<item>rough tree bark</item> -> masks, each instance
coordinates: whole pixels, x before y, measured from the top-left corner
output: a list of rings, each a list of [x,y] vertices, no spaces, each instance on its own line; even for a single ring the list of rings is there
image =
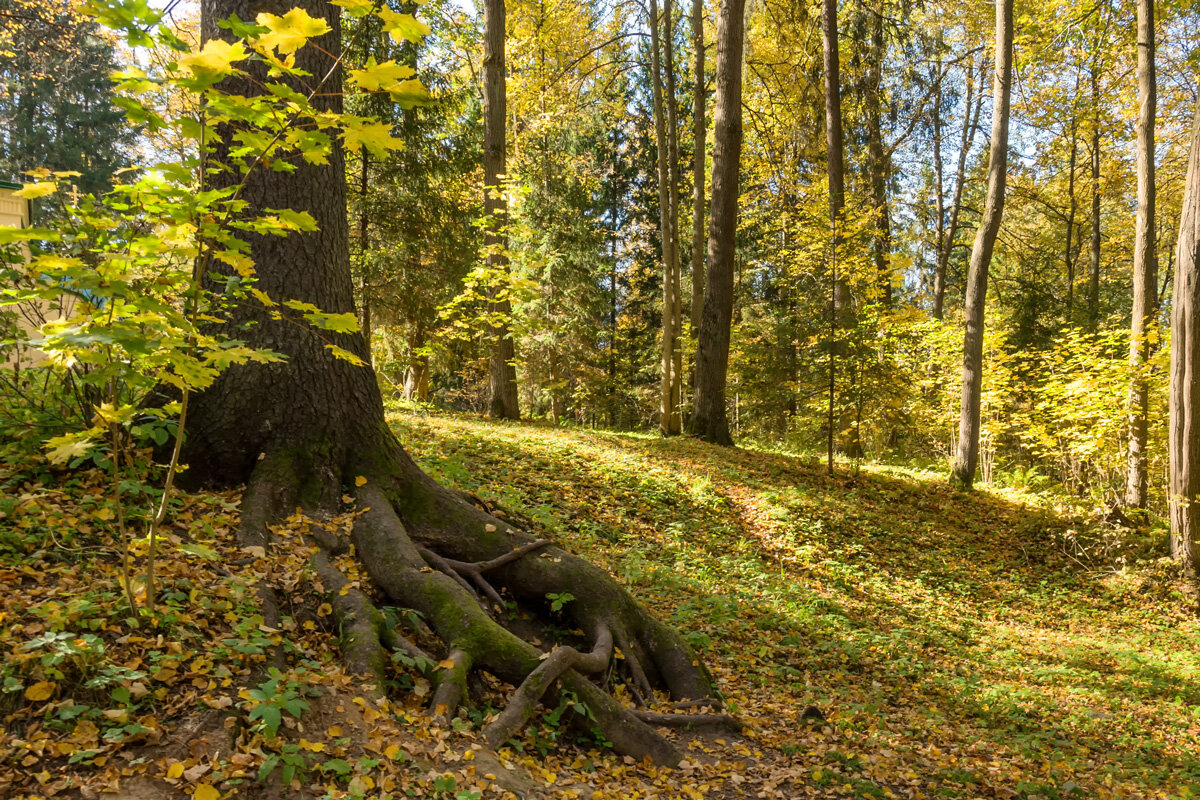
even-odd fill
[[[620,752],[674,765],[681,756],[665,738],[605,692],[607,679],[628,681],[636,697],[649,698],[656,686],[681,699],[712,697],[708,675],[681,636],[646,612],[607,574],[547,541],[535,540],[476,500],[440,486],[417,467],[387,426],[373,370],[333,358],[325,346],[330,342],[362,357],[366,348],[362,335],[329,335],[273,318],[254,303],[241,302],[229,311],[231,325],[245,325],[249,344],[285,353],[287,362],[232,368],[193,403],[185,452],[192,481],[223,485],[247,483],[241,506],[243,543],[271,547],[270,526],[299,507],[314,515],[338,512],[347,493],[361,512],[351,534],[356,554],[376,589],[389,604],[417,610],[442,641],[453,668],[440,669],[432,707],[447,715],[466,702],[468,672],[483,669],[518,687],[507,709],[483,733],[491,746],[502,744],[531,716],[542,693],[571,692],[593,711],[592,725]],[[326,165],[300,164],[293,173],[262,171],[252,176],[243,195],[252,210],[285,206],[312,214],[320,231],[282,238],[248,237],[257,269],[258,287],[278,301],[296,298],[335,313],[352,311],[343,157],[337,150]],[[349,667],[365,674],[364,691],[383,693],[387,647],[409,645],[384,627],[383,618],[365,594],[356,589],[336,597],[335,610],[347,635],[342,654]],[[549,622],[546,595],[569,590],[576,598],[565,608],[567,627],[582,630],[588,653],[562,646],[547,654],[501,625],[494,616],[496,598],[512,599]],[[301,0],[300,7],[328,21],[333,31],[297,53],[297,66],[319,76],[330,69],[327,52],[339,52],[338,8],[321,0]],[[283,15],[297,0],[210,0],[203,5],[204,37],[221,37],[215,21],[232,13],[251,21],[261,10]],[[315,564],[327,589],[343,585],[332,561],[319,554]],[[335,74],[322,90],[322,102],[336,109],[341,78]],[[250,94],[261,84],[261,80],[230,80],[229,91]],[[624,658],[613,662],[616,647]]]
[[[989,158],[988,188],[983,218],[973,246],[966,287],[963,381],[958,448],[951,481],[967,490],[973,486],[979,453],[984,321],[988,274],[994,246],[1003,216],[1006,183],[1013,33],[1013,0],[998,0],[996,4],[995,62],[992,129]]]
[[[493,271],[507,273],[508,265],[506,228],[508,220],[507,198],[503,186],[506,170],[506,61],[505,57],[506,11],[504,0],[487,0],[484,4],[485,26],[483,71],[484,75],[484,137],[483,160],[486,216],[485,243],[488,265]],[[515,346],[507,320],[513,310],[507,292],[489,289],[489,312],[499,320],[491,329],[492,344],[489,360],[489,413],[493,418],[516,420],[520,415],[515,369]]]
[[[732,316],[742,125],[741,93],[744,28],[744,0],[722,0],[718,14],[712,182],[706,278],[703,309],[697,346],[695,392],[688,432],[706,441],[727,446],[732,445],[725,400]]]
[[[1139,106],[1136,135],[1137,147],[1137,206],[1133,274],[1133,304],[1129,353],[1129,364],[1132,372],[1128,402],[1128,449],[1125,500],[1126,507],[1142,509],[1146,506],[1147,485],[1147,453],[1149,399],[1147,365],[1151,351],[1157,302],[1157,266],[1154,223],[1155,207],[1155,170],[1154,149],[1156,104],[1154,6],[1153,0],[1137,0],[1137,67]]]
[[[1170,366],[1169,433],[1169,492],[1171,529],[1170,546],[1172,555],[1183,564],[1186,572],[1195,577],[1200,569],[1200,232],[1200,106],[1194,122],[1178,239],[1172,308],[1172,342]]]

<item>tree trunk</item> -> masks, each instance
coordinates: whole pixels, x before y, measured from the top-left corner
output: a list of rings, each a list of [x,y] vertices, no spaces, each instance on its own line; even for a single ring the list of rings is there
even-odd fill
[[[981,79],[972,114],[971,105],[972,95],[975,89],[974,64],[969,67],[966,74],[966,100],[964,104],[964,115],[956,173],[955,189],[951,205],[950,218],[944,239],[940,241],[935,277],[933,317],[940,320],[944,318],[944,303],[948,265],[958,231],[967,159],[974,142],[975,133],[978,128],[983,99],[982,76],[985,69],[986,60],[981,59],[980,67]]]
[[[1200,569],[1200,373],[1200,226],[1200,107],[1198,107],[1193,129],[1182,214],[1178,234],[1172,310],[1172,341],[1170,367],[1169,450],[1170,549],[1173,557],[1180,561],[1189,575],[1195,577]]]
[[[491,514],[486,502],[441,487],[418,468],[388,429],[373,370],[335,358],[325,346],[329,341],[361,357],[366,354],[363,336],[315,331],[271,316],[258,303],[230,298],[229,322],[254,347],[268,347],[289,357],[285,362],[232,367],[193,402],[185,451],[191,481],[225,485],[248,482],[241,506],[241,541],[271,548],[270,526],[300,508],[313,515],[339,512],[348,494],[360,511],[351,536],[356,556],[384,603],[418,611],[445,646],[440,656],[454,665],[439,671],[432,706],[447,717],[466,701],[468,671],[485,670],[518,687],[501,717],[485,729],[483,738],[495,748],[511,737],[532,714],[543,693],[571,692],[590,709],[589,722],[620,752],[670,765],[681,757],[671,744],[587,677],[617,668],[645,699],[658,687],[679,698],[711,696],[710,680],[683,638],[645,612],[607,573],[516,528],[511,520]],[[353,311],[342,153],[336,147],[325,166],[300,162],[294,172],[259,171],[251,175],[243,195],[251,213],[282,206],[313,214],[320,231],[279,238],[247,236],[261,289],[278,302],[297,299],[340,314]],[[334,611],[345,634],[342,657],[353,671],[364,673],[363,692],[384,694],[388,646],[413,647],[387,625],[366,593],[352,586],[334,595]],[[578,629],[589,640],[590,653],[559,646],[547,654],[497,623],[502,602],[516,602],[542,622],[541,640],[554,641],[553,629]],[[301,8],[330,22],[332,32],[296,53],[296,66],[316,76],[331,72],[328,53],[340,50],[338,8],[317,0],[301,0]],[[203,4],[204,38],[223,35],[214,22],[233,13],[250,20],[260,11],[286,13],[296,0],[212,0]],[[327,589],[349,586],[323,551],[313,561]],[[567,625],[550,617],[546,595],[569,590],[576,598],[566,607]],[[340,105],[340,77],[335,71],[322,87],[319,102],[333,111]],[[264,76],[260,62],[256,80],[226,80],[227,90],[257,93]],[[214,292],[226,285],[215,273],[207,283]]]
[[[973,245],[966,290],[962,396],[958,448],[951,481],[969,490],[973,485],[978,462],[981,414],[984,318],[988,273],[995,243],[1003,215],[1006,183],[1013,30],[1013,0],[999,0],[996,4],[995,63],[992,132],[989,157],[988,188],[983,218]]]
[[[742,123],[741,94],[744,23],[744,0],[722,0],[718,15],[712,192],[710,212],[706,282],[697,351],[695,396],[688,432],[711,443],[733,445],[725,405],[733,300]]]
[[[1072,100],[1070,126],[1070,151],[1068,167],[1068,191],[1069,205],[1064,256],[1067,278],[1066,315],[1069,321],[1073,309],[1075,277],[1075,263],[1073,243],[1078,206],[1076,191],[1076,170],[1078,151],[1078,111],[1077,100],[1080,88],[1080,75],[1077,71],[1074,96]]]
[[[937,46],[938,61],[933,75],[934,91],[934,108],[932,118],[933,132],[934,178],[937,204],[934,224],[935,260],[933,280],[933,307],[931,315],[936,319],[942,319],[945,282],[945,272],[942,260],[942,253],[945,243],[946,221],[944,160],[942,150],[943,128],[942,112],[943,104],[943,82],[945,74],[945,65],[943,61],[943,42],[940,30]],[[970,114],[970,99],[969,94],[964,113],[967,118]],[[968,80],[968,92],[970,84]]]
[[[1151,345],[1154,338],[1157,291],[1157,267],[1154,220],[1155,192],[1154,132],[1156,109],[1154,8],[1153,0],[1137,0],[1137,65],[1139,108],[1136,136],[1137,144],[1137,196],[1133,280],[1133,304],[1129,356],[1129,362],[1132,374],[1128,402],[1128,453],[1125,503],[1128,508],[1145,509],[1147,490],[1147,453],[1149,399],[1147,371]]]
[[[1089,247],[1088,325],[1091,330],[1095,330],[1098,324],[1099,314],[1099,296],[1101,241],[1101,129],[1099,80],[1097,54],[1093,61],[1090,78],[1093,109],[1093,126],[1091,146],[1091,229]]]
[[[853,301],[848,280],[838,271],[845,200],[843,127],[840,97],[840,73],[838,35],[837,0],[824,0],[822,16],[827,160],[829,188],[830,246],[829,268],[830,288],[830,350],[828,370],[827,469],[833,472],[833,455],[839,431],[846,434],[845,452],[853,458],[862,457],[858,426],[851,418],[854,409],[847,408],[846,413],[838,416],[836,409],[836,362],[848,354],[847,342],[840,332],[853,327],[852,310]]]
[[[662,81],[659,15],[657,0],[651,0],[649,25],[651,34],[651,81],[653,98],[656,147],[661,247],[663,266],[663,288],[660,403],[660,431],[667,436],[679,433],[676,410],[678,405],[675,393],[675,350],[677,339],[675,307],[678,288],[675,281],[677,256],[675,247],[676,239],[676,226],[673,214],[670,160],[670,149],[667,139]]]
[[[371,347],[373,326],[371,311],[370,293],[371,287],[369,272],[369,216],[367,203],[369,172],[368,168],[369,160],[367,149],[363,148],[360,153],[361,160],[359,226],[359,244],[362,255],[362,288],[360,297],[361,313],[361,327],[366,343],[369,364],[373,364],[373,356]]]
[[[678,119],[674,51],[674,20],[672,0],[664,0],[664,28],[665,92],[669,198],[670,204],[670,230],[672,237],[672,258],[670,262],[672,273],[672,358],[671,385],[672,409],[670,419],[670,431],[673,436],[681,432],[682,381],[683,353],[680,338],[682,327],[682,298],[681,265],[679,241],[679,176]]]
[[[504,0],[484,0],[485,25],[484,86],[484,137],[483,160],[485,192],[485,246],[493,283],[500,274],[508,275],[507,235],[505,230],[508,222],[507,198],[503,183],[506,172],[506,63],[505,55],[506,11]],[[512,309],[507,290],[489,286],[489,312],[497,321],[490,332],[492,342],[489,358],[489,413],[493,418],[515,420],[520,418],[515,366],[515,347],[508,322]]]
[[[882,69],[886,50],[884,37],[882,9],[870,11],[873,16],[871,50],[868,71],[868,84],[869,94],[867,102],[869,166],[874,216],[874,231],[872,245],[880,302],[887,307],[892,304],[892,277],[890,263],[891,234],[887,190],[889,166],[883,145],[882,116]]]
[[[693,153],[693,201],[691,271],[692,293],[691,316],[691,335],[694,340],[699,332],[703,307],[705,275],[704,255],[705,183],[706,136],[705,49],[703,31],[703,0],[692,0],[691,21],[694,48],[693,121],[694,148]]]

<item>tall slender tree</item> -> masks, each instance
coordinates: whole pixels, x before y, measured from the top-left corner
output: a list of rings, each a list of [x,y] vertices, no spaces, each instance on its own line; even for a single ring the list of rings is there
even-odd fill
[[[704,285],[705,228],[706,176],[705,168],[707,127],[706,123],[705,52],[703,22],[704,0],[693,0],[691,10],[691,20],[693,52],[693,165],[692,251],[690,266],[692,290],[691,317],[691,335],[694,340],[698,336],[703,307]]]
[[[483,74],[484,92],[484,146],[483,157],[486,223],[485,244],[487,263],[493,275],[489,292],[489,311],[494,321],[491,332],[492,341],[489,359],[489,413],[493,418],[516,420],[520,417],[515,367],[515,346],[508,320],[513,309],[507,291],[494,285],[500,274],[508,273],[507,236],[508,208],[504,181],[506,177],[506,60],[505,56],[506,12],[504,0],[486,0],[484,4],[485,24]]]
[[[964,74],[966,89],[963,120],[960,139],[953,197],[950,207],[948,224],[939,235],[934,282],[934,293],[932,317],[943,320],[947,273],[950,257],[959,227],[965,176],[968,156],[973,147],[982,107],[983,95],[982,86],[986,60],[980,58],[980,87],[976,94],[975,73],[975,62],[972,58]],[[935,143],[940,143],[940,125]],[[942,186],[939,179],[939,191]],[[973,93],[975,97],[972,104]]]
[[[712,443],[732,445],[725,400],[733,303],[734,273],[742,131],[742,67],[744,28],[744,0],[722,0],[718,14],[712,196],[709,218],[708,251],[704,300],[697,350],[696,380],[693,412],[688,423],[688,432]]]
[[[1132,374],[1128,402],[1128,450],[1125,504],[1131,508],[1145,508],[1147,492],[1147,452],[1149,396],[1147,371],[1157,310],[1157,265],[1155,241],[1155,163],[1154,150],[1156,105],[1154,0],[1137,0],[1137,71],[1139,106],[1136,134],[1137,148],[1137,199],[1133,275],[1133,304],[1129,353],[1129,362]]]
[[[1172,311],[1172,342],[1170,366],[1169,427],[1169,457],[1170,547],[1172,555],[1184,565],[1186,571],[1194,577],[1200,569],[1200,106],[1198,106],[1193,128],[1181,219],[1178,233]]]
[[[871,18],[871,39],[867,72],[867,115],[868,161],[874,220],[872,246],[878,289],[878,300],[885,305],[892,305],[892,278],[890,262],[891,224],[887,190],[890,161],[883,144],[883,74],[886,45],[883,25],[885,10],[881,1],[878,7],[867,10]]]
[[[958,447],[951,480],[967,490],[973,486],[979,455],[980,440],[984,318],[988,276],[993,250],[1003,216],[1006,189],[1013,32],[1013,0],[997,0],[995,15],[995,68],[993,86],[993,112],[986,202],[982,220],[973,245],[966,287],[962,393]]]
[[[651,0],[649,21],[651,36],[651,78],[657,161],[658,191],[663,283],[660,405],[660,430],[665,436],[679,433],[678,401],[675,351],[678,337],[676,307],[678,303],[677,262],[677,219],[675,212],[677,192],[673,178],[677,167],[672,168],[668,135],[668,122],[665,110],[673,98],[664,96],[662,72],[660,20],[657,0]]]

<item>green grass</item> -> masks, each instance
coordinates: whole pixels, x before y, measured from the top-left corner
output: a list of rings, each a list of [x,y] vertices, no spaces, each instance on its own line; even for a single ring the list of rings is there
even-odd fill
[[[830,478],[815,459],[768,452],[718,449],[689,440],[490,423],[468,418],[399,416],[395,427],[418,460],[439,479],[502,503],[534,520],[537,530],[605,567],[701,648],[729,701],[752,726],[751,745],[761,752],[745,777],[758,791],[855,797],[1184,797],[1200,789],[1200,625],[1162,566],[1120,572],[1085,570],[1055,544],[1073,524],[1028,496],[985,491],[957,493],[938,474],[872,466]],[[831,724],[815,727],[799,720],[809,703],[822,708]]]

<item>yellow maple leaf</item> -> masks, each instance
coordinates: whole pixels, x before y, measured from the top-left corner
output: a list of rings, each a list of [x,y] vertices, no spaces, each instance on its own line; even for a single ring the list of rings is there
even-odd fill
[[[402,140],[392,136],[390,126],[383,123],[366,123],[355,127],[347,128],[343,131],[343,142],[346,150],[357,151],[364,146],[373,154],[381,156],[385,155],[388,150],[400,149],[403,145]]]
[[[375,6],[374,0],[331,0],[332,4],[342,7],[349,16],[356,17],[364,16],[372,11]]]
[[[38,702],[50,699],[57,685],[55,682],[47,681],[43,681],[34,684],[25,689],[24,695],[27,700],[34,702]]]
[[[405,40],[416,43],[431,31],[429,26],[417,20],[410,14],[402,14],[383,8],[377,12],[377,16],[383,21],[384,30],[389,33],[392,39],[398,43],[405,41]]]
[[[275,50],[284,55],[293,54],[307,43],[309,39],[323,35],[331,30],[329,26],[323,19],[312,18],[304,9],[294,8],[281,17],[276,15],[264,12],[257,14],[256,21],[270,30],[255,41],[256,48],[265,51]]]
[[[197,786],[193,795],[193,800],[218,800],[221,796],[219,790],[208,784],[201,784]]]
[[[45,444],[47,451],[47,458],[51,463],[58,464],[65,463],[77,457],[85,455],[91,451],[93,443],[86,433],[82,434],[75,433],[49,438]]]
[[[54,193],[57,189],[57,182],[49,181],[51,182],[44,182],[24,183],[22,189],[13,193],[13,196],[25,199],[36,199]]]
[[[203,48],[197,53],[179,59],[178,64],[192,73],[194,77],[216,80],[233,72],[232,64],[245,59],[247,55],[245,49],[240,42],[230,43],[215,38],[206,42]]]
[[[379,64],[372,56],[361,70],[348,70],[349,79],[363,91],[387,91],[388,87],[415,75],[415,70],[409,66],[397,64],[393,59]]]
[[[358,487],[364,486],[368,482],[366,477],[360,475],[355,478],[355,486]]]
[[[166,772],[166,777],[169,779],[177,779],[181,777],[185,769],[183,762],[173,762],[168,768]]]

